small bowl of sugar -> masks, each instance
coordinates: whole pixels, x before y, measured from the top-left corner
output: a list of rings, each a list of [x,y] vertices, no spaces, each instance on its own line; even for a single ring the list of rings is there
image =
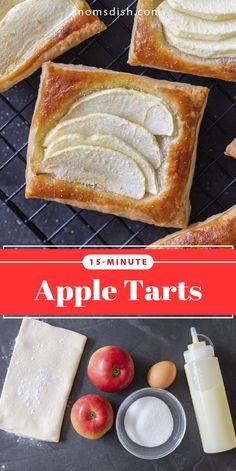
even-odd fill
[[[184,410],[181,404],[174,395],[165,390],[154,388],[145,388],[134,392],[125,399],[118,410],[116,421],[116,430],[120,442],[127,451],[139,458],[150,460],[158,459],[168,455],[174,451],[180,444],[185,434],[186,428],[186,418]]]

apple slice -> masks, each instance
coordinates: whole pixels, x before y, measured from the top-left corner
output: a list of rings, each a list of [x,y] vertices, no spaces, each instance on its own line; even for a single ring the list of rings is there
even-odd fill
[[[130,89],[119,88],[115,88],[97,92],[84,97],[75,102],[64,119],[70,119],[84,116],[95,112],[98,113],[105,113],[119,116],[142,126],[146,128],[151,133],[155,135],[163,135],[172,136],[174,129],[174,124],[172,115],[161,99],[153,95],[146,93]]]
[[[21,2],[25,0],[7,0],[9,1],[4,1],[0,2],[0,21],[5,17],[8,12],[9,11],[15,6],[18,4],[23,3]]]
[[[141,154],[137,152],[130,146],[120,139],[116,137],[109,135],[105,135],[97,134],[87,137],[81,134],[74,134],[68,135],[59,139],[53,144],[50,145],[46,150],[45,155],[45,159],[49,158],[57,152],[64,151],[71,146],[84,145],[98,146],[117,151],[129,157],[136,162],[136,163],[140,168],[145,176],[146,180],[146,193],[157,194],[157,180],[155,171],[151,165]]]
[[[77,182],[84,185],[96,187],[100,190],[114,193],[136,199],[142,199],[145,194],[145,177],[136,163],[130,158],[119,152],[99,147],[93,146],[80,145],[75,147],[71,147],[64,151],[55,153],[52,157],[46,159],[41,165],[37,174],[47,173],[53,175],[56,179],[71,182]]]
[[[156,138],[143,127],[120,117],[108,114],[96,113],[79,118],[76,118],[60,122],[57,126],[52,129],[46,137],[44,144],[47,148],[52,142],[55,143],[60,137],[64,137],[69,134],[83,133],[89,137],[95,133],[112,135],[121,139],[127,144],[131,146],[144,156],[152,164],[154,168],[158,168],[161,163],[161,152],[158,144]]]
[[[221,21],[214,21],[190,16],[181,12],[176,11],[175,9],[171,8],[167,1],[163,1],[157,9],[160,20],[165,29],[176,36],[194,39],[221,40],[236,35],[236,19]]]
[[[219,41],[190,39],[188,38],[181,38],[176,36],[169,31],[166,30],[165,32],[167,40],[171,45],[184,52],[198,57],[211,58],[230,57],[234,57],[236,54],[236,36]]]
[[[236,0],[167,0],[170,5],[175,9],[186,13],[192,16],[197,16],[201,18],[207,18],[213,20],[221,20],[236,18]]]

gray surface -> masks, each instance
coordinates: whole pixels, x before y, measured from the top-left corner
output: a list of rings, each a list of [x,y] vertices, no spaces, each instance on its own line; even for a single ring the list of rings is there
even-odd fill
[[[21,439],[7,433],[0,431],[0,470],[11,471],[126,471],[132,470],[141,471],[236,471],[236,450],[216,455],[207,455],[203,453],[190,398],[183,369],[183,351],[189,341],[189,329],[192,324],[200,331],[210,336],[215,344],[217,354],[220,361],[233,416],[236,419],[236,384],[235,380],[236,364],[236,322],[232,320],[147,320],[66,320],[50,320],[50,324],[78,331],[88,336],[88,341],[79,371],[69,401],[63,426],[60,444],[52,444]],[[73,431],[69,420],[71,405],[81,395],[97,391],[89,382],[86,376],[86,368],[90,355],[96,349],[107,344],[116,344],[128,350],[134,358],[136,369],[135,380],[129,388],[121,393],[107,395],[116,411],[123,398],[134,390],[146,386],[145,377],[148,367],[160,359],[170,359],[176,362],[178,369],[178,375],[175,383],[169,390],[177,396],[184,406],[187,417],[187,430],[186,435],[182,443],[174,453],[168,457],[157,461],[144,461],[134,457],[126,452],[119,443],[114,428],[102,439],[95,441],[84,440]],[[20,325],[20,320],[0,320],[0,341],[1,349],[0,376],[1,386],[4,379],[16,336]]]

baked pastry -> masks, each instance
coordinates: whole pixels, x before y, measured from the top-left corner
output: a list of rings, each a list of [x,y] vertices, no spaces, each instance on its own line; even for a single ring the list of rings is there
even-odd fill
[[[55,58],[90,37],[106,29],[105,24],[94,15],[86,1],[81,0],[0,0],[0,92],[5,91],[37,70],[43,62]]]
[[[233,158],[236,158],[236,139],[234,139],[227,147],[225,151],[225,155]]]
[[[155,80],[145,77],[80,66],[70,66],[48,63],[43,66],[38,99],[30,133],[27,159],[26,188],[26,197],[38,197],[113,214],[162,226],[187,227],[190,209],[189,196],[194,168],[198,133],[208,94],[207,88]]]
[[[132,65],[141,65],[174,71],[211,77],[232,81],[236,81],[236,0],[139,0],[134,25],[128,63]]]
[[[171,247],[176,246],[222,246],[228,245],[236,247],[236,205],[231,207],[231,208],[224,212],[213,216],[202,222],[197,223],[190,226],[186,229],[167,236],[155,242],[151,247],[160,246],[167,246]]]
[[[52,326],[44,322],[28,318],[24,318],[21,325],[5,380],[0,400],[0,429],[21,436],[45,441],[58,442],[60,437],[61,428],[67,402],[87,339],[84,335],[65,329]]]

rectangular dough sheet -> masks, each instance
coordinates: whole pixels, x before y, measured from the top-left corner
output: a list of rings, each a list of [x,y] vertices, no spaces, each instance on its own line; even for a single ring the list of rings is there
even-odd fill
[[[60,433],[66,405],[87,339],[84,335],[61,328],[54,327],[40,321],[25,318],[22,322],[8,370],[0,399],[0,429],[22,436],[50,442],[58,442],[60,438]]]

